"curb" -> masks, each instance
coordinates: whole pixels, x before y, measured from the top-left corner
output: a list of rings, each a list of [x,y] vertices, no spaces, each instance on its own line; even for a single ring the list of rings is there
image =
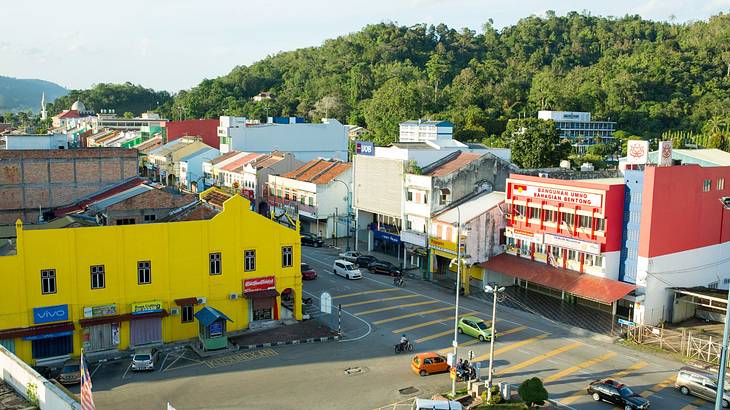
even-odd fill
[[[341,337],[338,335],[331,336],[316,338],[312,338],[295,340],[278,342],[246,345],[239,345],[239,350],[247,350],[259,348],[271,347],[287,345],[303,344],[310,343],[317,343],[331,341],[335,341],[340,340]]]

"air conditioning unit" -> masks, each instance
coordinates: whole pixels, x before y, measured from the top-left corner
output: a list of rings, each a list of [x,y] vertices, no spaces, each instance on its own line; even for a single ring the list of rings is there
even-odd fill
[[[229,299],[232,300],[237,300],[239,297],[239,295],[235,293],[233,293],[229,295]]]
[[[170,314],[171,316],[175,316],[180,314],[180,309],[178,308],[171,308],[170,310]]]
[[[205,304],[207,301],[207,299],[203,297],[204,298],[197,298],[197,304]]]

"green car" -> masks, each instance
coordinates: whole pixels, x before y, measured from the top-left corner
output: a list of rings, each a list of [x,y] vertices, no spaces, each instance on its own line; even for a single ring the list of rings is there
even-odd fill
[[[489,326],[482,320],[473,316],[465,316],[458,321],[458,333],[466,334],[470,336],[478,338],[481,341],[490,340],[492,336],[492,332]]]

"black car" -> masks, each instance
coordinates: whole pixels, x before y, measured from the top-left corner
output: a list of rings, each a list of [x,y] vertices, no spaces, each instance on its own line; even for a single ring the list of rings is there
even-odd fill
[[[383,261],[375,261],[368,266],[368,270],[373,273],[379,274],[383,274],[391,276],[395,276],[400,274],[401,272],[400,268],[396,266],[389,262]]]
[[[378,261],[379,260],[375,257],[371,255],[361,255],[356,258],[356,259],[355,263],[360,267],[367,267],[371,264]]]
[[[609,379],[599,380],[593,382],[588,386],[587,391],[595,401],[607,401],[616,405],[622,406],[625,410],[646,409],[650,407],[650,402],[646,399],[638,394],[633,392],[629,387],[617,381]]]
[[[313,234],[309,233],[302,233],[301,236],[301,244],[305,246],[322,247],[324,243],[324,241],[319,237]]]

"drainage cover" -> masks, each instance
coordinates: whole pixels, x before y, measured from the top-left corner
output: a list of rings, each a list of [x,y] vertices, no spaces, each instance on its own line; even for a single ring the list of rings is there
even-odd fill
[[[418,393],[419,391],[418,389],[412,386],[409,387],[400,389],[399,388],[399,393],[404,395],[408,395]]]
[[[361,367],[352,367],[344,370],[344,372],[346,375],[350,375],[361,374],[367,371],[367,368]]]

